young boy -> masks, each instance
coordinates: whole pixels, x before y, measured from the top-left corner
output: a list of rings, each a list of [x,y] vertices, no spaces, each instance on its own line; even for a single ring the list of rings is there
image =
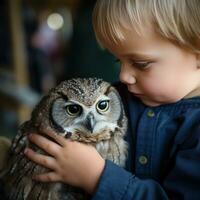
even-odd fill
[[[200,73],[200,0],[98,0],[94,12],[94,28],[99,42],[119,59],[121,64],[120,79],[123,84],[117,86],[124,102],[129,120],[129,127],[127,135],[127,140],[129,144],[129,153],[126,170],[119,167],[107,160],[103,160],[94,148],[86,145],[64,139],[60,136],[56,136],[51,133],[46,133],[56,139],[58,144],[54,143],[43,137],[35,134],[31,135],[30,140],[48,152],[53,157],[36,154],[30,149],[26,149],[25,154],[34,161],[52,170],[52,172],[34,177],[37,181],[60,181],[80,187],[92,194],[94,200],[147,199],[191,199],[195,200],[200,199]]]

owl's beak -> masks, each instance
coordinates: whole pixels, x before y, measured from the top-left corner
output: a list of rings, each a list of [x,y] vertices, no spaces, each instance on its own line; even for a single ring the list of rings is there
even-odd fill
[[[92,133],[93,133],[94,127],[96,123],[94,116],[92,113],[89,113],[87,117],[86,118],[86,124],[85,124],[87,129]]]

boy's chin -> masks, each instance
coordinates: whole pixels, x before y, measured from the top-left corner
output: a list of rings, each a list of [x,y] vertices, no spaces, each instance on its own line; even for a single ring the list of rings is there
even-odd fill
[[[141,100],[143,103],[144,104],[147,106],[152,107],[156,107],[164,104],[160,103],[159,103],[151,101]]]
[[[145,98],[140,98],[141,101],[147,106],[151,107],[155,107],[166,104],[169,104],[171,102],[158,101],[150,99],[143,97]]]
[[[147,99],[140,98],[141,101],[146,105],[151,107],[155,107],[168,104],[172,104],[177,102],[182,99],[173,99],[172,101],[172,99],[164,101],[159,101]]]

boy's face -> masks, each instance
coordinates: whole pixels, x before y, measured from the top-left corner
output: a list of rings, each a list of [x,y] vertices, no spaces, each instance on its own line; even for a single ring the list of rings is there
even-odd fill
[[[120,80],[127,85],[129,91],[134,95],[141,99],[143,103],[149,106],[157,106],[162,104],[173,103],[183,98],[195,96],[200,94],[198,90],[200,86],[200,69],[197,67],[198,63],[198,59],[197,55],[191,53],[179,47],[164,39],[158,34],[152,31],[151,28],[145,28],[145,35],[139,35],[133,30],[124,30],[125,38],[120,44],[106,43],[106,48],[120,60],[121,65]]]

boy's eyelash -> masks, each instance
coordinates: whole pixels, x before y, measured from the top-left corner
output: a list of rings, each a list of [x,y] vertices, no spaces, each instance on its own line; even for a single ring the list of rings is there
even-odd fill
[[[132,61],[131,63],[133,64],[131,65],[137,68],[142,70],[148,68],[149,64],[153,63],[150,61]]]
[[[147,61],[137,60],[134,60],[130,61],[130,62],[132,66],[137,68],[141,70],[146,70],[144,69],[148,68],[148,65],[153,63],[153,61]],[[115,59],[116,64],[117,63],[121,63],[120,59]]]

